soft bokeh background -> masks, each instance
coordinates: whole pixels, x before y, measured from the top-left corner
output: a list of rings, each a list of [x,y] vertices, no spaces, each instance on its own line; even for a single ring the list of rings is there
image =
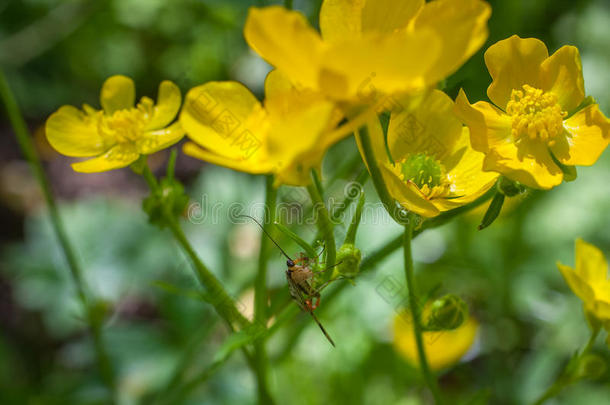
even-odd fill
[[[62,104],[95,104],[104,78],[119,73],[134,77],[139,95],[155,95],[159,80],[172,79],[184,90],[209,80],[238,79],[259,94],[268,66],[247,48],[241,33],[248,6],[272,3],[263,1],[179,0],[5,0],[0,3],[0,63],[21,104],[61,204],[62,213],[91,289],[112,311],[104,330],[119,375],[122,404],[149,404],[157,393],[175,390],[185,378],[172,379],[179,368],[188,380],[207,370],[227,333],[211,309],[197,298],[196,283],[182,254],[169,235],[149,225],[139,206],[146,190],[142,181],[126,169],[105,174],[84,175],[71,172],[68,159],[59,156],[45,142],[41,128],[46,117]],[[593,167],[579,169],[577,180],[545,193],[533,193],[514,205],[489,230],[475,231],[482,209],[416,239],[414,249],[421,289],[439,288],[462,296],[481,325],[475,345],[461,363],[442,373],[441,385],[456,403],[522,404],[535,399],[551,382],[570,356],[587,341],[588,333],[579,300],[569,292],[554,264],[558,260],[573,265],[573,241],[579,236],[610,253],[610,151]],[[51,229],[37,185],[20,154],[5,116],[0,114],[0,397],[0,404],[104,404],[104,390],[97,375],[91,347],[64,260]],[[393,350],[391,328],[397,303],[380,295],[377,288],[388,276],[403,283],[401,254],[394,254],[330,302],[322,301],[319,316],[339,346],[332,349],[306,314],[288,322],[269,342],[272,390],[280,404],[420,404],[422,400],[421,382],[413,368]],[[204,259],[246,308],[250,305],[259,231],[253,226],[229,224],[226,213],[231,202],[262,203],[263,179],[209,166],[180,154],[177,169],[192,198],[188,235]],[[552,52],[565,43],[580,47],[588,93],[597,99],[606,115],[610,115],[610,5],[606,0],[494,0],[488,45],[512,34],[542,38]],[[242,357],[235,353],[226,364],[172,404],[246,404],[255,402],[255,382]],[[341,198],[345,184],[361,170],[352,138],[334,147],[325,160],[324,174],[327,179],[339,171],[345,174],[329,188],[329,195]],[[489,80],[480,52],[449,80],[447,90],[453,97],[461,85],[473,100],[484,99]],[[596,381],[584,381],[562,392],[554,404],[602,404],[610,398],[609,372]],[[365,255],[400,233],[400,228],[367,212],[357,240]],[[271,297],[279,302],[287,297],[282,259],[277,255],[270,270]],[[281,189],[283,201],[309,203],[305,193],[296,188]],[[317,1],[295,1],[295,6],[316,21]],[[316,232],[310,224],[293,228],[304,238],[312,238]],[[155,167],[163,167],[167,156],[164,152],[150,159]],[[610,361],[608,351],[600,340],[594,351]],[[300,250],[284,238],[280,241],[291,253]],[[370,201],[374,202],[374,190],[366,189]]]

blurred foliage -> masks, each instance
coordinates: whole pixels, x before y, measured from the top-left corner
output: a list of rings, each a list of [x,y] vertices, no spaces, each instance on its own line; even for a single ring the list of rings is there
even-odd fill
[[[547,192],[536,192],[505,203],[504,212],[488,230],[476,231],[485,210],[479,210],[441,228],[425,232],[413,242],[421,290],[456,294],[465,299],[481,327],[476,344],[461,363],[443,373],[440,382],[454,403],[522,404],[534,400],[553,380],[575,350],[587,341],[587,328],[579,300],[567,289],[554,262],[573,263],[573,241],[578,236],[610,252],[610,191],[607,184],[610,156],[607,151],[594,167],[579,169],[577,180]],[[177,404],[254,404],[255,383],[241,356],[235,353],[223,367],[206,374],[227,335],[211,309],[202,303],[186,260],[168,235],[149,224],[141,208],[142,188],[129,173],[108,174],[111,186],[81,185],[89,177],[70,172],[64,159],[49,158],[54,184],[77,184],[89,193],[63,193],[62,211],[94,295],[105,302],[111,314],[104,329],[119,374],[122,404],[150,404],[158,392],[171,392]],[[0,3],[0,60],[30,121],[40,123],[61,104],[96,103],[100,85],[107,76],[120,73],[132,76],[143,94],[154,95],[160,79],[174,80],[184,90],[208,80],[237,79],[259,92],[269,66],[249,52],[241,32],[248,6],[268,3],[263,1],[179,0],[15,0]],[[18,215],[20,220],[3,223],[0,269],[0,404],[102,404],[104,398],[82,316],[62,258],[43,209],[27,204]],[[324,296],[318,315],[339,346],[333,350],[305,314],[291,321],[269,340],[273,392],[281,404],[420,404],[419,375],[393,350],[391,326],[398,303],[383,298],[376,289],[388,276],[402,281],[402,254],[395,253],[325,306]],[[188,181],[187,235],[211,267],[250,314],[260,230],[251,223],[231,224],[226,213],[231,203],[262,204],[263,179],[208,166],[195,176],[184,170],[191,158],[179,155],[177,176]],[[553,51],[563,44],[574,44],[581,50],[587,91],[610,114],[610,4],[604,0],[494,0],[488,45],[511,34],[540,37]],[[325,160],[324,179],[340,174],[326,193],[337,200],[343,197],[345,183],[355,178],[362,166],[350,166],[349,156],[358,157],[352,138],[334,146]],[[401,232],[387,217],[364,210],[356,242],[365,257]],[[473,100],[484,99],[489,80],[480,51],[446,83],[452,97],[462,85]],[[602,404],[610,397],[610,375],[607,370],[600,378],[569,387],[555,402],[563,404]],[[274,254],[269,277],[272,307],[282,306],[287,298],[282,257]],[[287,187],[279,190],[282,201],[310,204],[305,190]],[[312,224],[290,228],[309,242],[317,235]],[[17,176],[9,161],[0,168],[2,172],[25,187],[28,175]],[[290,253],[302,250],[290,239],[282,236],[278,242]],[[311,15],[317,4],[296,0],[294,6]],[[180,382],[199,376],[204,383],[184,390]],[[600,341],[595,353],[610,362]],[[367,199],[374,200],[374,189],[366,187]],[[340,241],[347,229],[336,229]]]

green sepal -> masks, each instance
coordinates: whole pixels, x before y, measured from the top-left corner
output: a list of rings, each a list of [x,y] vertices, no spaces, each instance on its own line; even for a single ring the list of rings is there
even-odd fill
[[[479,226],[478,225],[478,230],[484,229],[492,224],[496,220],[500,213],[505,199],[505,195],[501,192],[497,192],[494,197],[489,206]]]

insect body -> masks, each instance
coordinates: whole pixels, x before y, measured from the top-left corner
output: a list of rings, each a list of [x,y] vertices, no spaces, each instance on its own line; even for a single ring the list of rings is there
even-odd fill
[[[311,284],[310,280],[314,277],[314,273],[309,265],[309,259],[301,254],[300,258],[294,261],[290,259],[287,260],[287,266],[286,275],[291,297],[294,299],[302,310],[308,312],[312,317],[331,344],[335,346],[334,342],[313,312],[318,307],[320,300],[320,291],[327,283],[323,284],[320,288],[314,289]],[[315,299],[315,304],[311,301]]]
[[[330,281],[325,282],[318,288],[313,288],[312,281],[316,273],[311,268],[310,263],[311,259],[301,253],[298,259],[293,260],[287,254],[267,232],[261,224],[257,220],[250,216],[245,215],[259,225],[259,226],[271,241],[279,248],[281,252],[287,259],[287,265],[286,276],[291,296],[302,310],[309,313],[312,317],[331,344],[335,346],[334,342],[313,312],[318,307],[320,300],[320,292]]]

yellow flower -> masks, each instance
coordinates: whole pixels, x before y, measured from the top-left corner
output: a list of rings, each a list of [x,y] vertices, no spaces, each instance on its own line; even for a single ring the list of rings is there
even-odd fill
[[[484,155],[470,148],[468,128],[463,126],[453,111],[454,103],[446,94],[438,90],[433,90],[414,112],[402,111],[391,115],[387,138],[387,154],[383,139],[383,133],[378,123],[369,123],[369,130],[373,151],[379,162],[380,169],[390,196],[408,210],[425,217],[433,217],[445,211],[467,204],[482,195],[494,185],[499,174],[480,171]]]
[[[237,170],[255,174],[275,174],[275,184],[302,185],[309,184],[311,169],[319,167],[325,151],[347,133],[331,132],[341,117],[332,103],[311,92],[297,90],[277,71],[271,71],[265,82],[266,99],[263,106],[247,88],[240,83],[231,81],[206,83],[189,91],[179,119],[192,142],[185,144],[184,152],[189,155],[216,164]]]
[[[469,103],[464,92],[460,91],[456,103],[456,110],[461,118],[470,128],[473,148],[486,154],[482,169],[489,171],[495,171],[532,188],[549,189],[561,183],[565,176],[557,162],[567,166],[583,165],[588,166],[595,163],[608,144],[610,133],[610,122],[601,112],[597,104],[591,104],[577,111],[585,96],[581,62],[578,50],[572,46],[564,46],[549,57],[546,46],[540,40],[532,38],[524,39],[514,36],[492,45],[485,53],[485,61],[493,80],[487,91],[489,98],[495,105],[485,102]]]
[[[128,77],[117,75],[106,80],[101,91],[100,99],[103,110],[97,110],[85,104],[82,111],[72,106],[63,106],[50,116],[46,123],[46,135],[51,146],[64,155],[75,157],[95,157],[85,161],[72,164],[72,168],[78,172],[100,172],[125,167],[137,160],[139,156],[154,153],[179,141],[184,133],[178,123],[168,126],[180,109],[181,97],[179,88],[171,81],[164,81],[160,84],[157,103],[145,96],[134,108],[135,88],[133,81]]]
[[[423,332],[424,345],[427,359],[430,367],[434,370],[440,370],[448,367],[454,364],[468,352],[475,340],[478,328],[478,322],[470,316],[462,325],[453,330],[447,330],[435,332]],[[414,365],[419,365],[419,359],[412,321],[409,313],[403,312],[394,318],[394,345],[396,350],[410,363]]]
[[[575,268],[564,265],[558,262],[557,265],[569,287],[583,301],[585,311],[602,322],[605,328],[610,331],[610,281],[608,278],[608,265],[606,259],[601,251],[596,247],[578,238],[575,243]]]
[[[369,103],[381,94],[390,95],[419,91],[440,81],[458,69],[486,40],[488,33],[486,24],[492,9],[482,0],[438,0],[431,2],[419,0],[324,0],[320,14],[321,35],[312,28],[302,14],[279,7],[251,8],[244,29],[244,35],[248,43],[258,54],[288,77],[295,84],[324,94],[332,99],[360,104]]]

